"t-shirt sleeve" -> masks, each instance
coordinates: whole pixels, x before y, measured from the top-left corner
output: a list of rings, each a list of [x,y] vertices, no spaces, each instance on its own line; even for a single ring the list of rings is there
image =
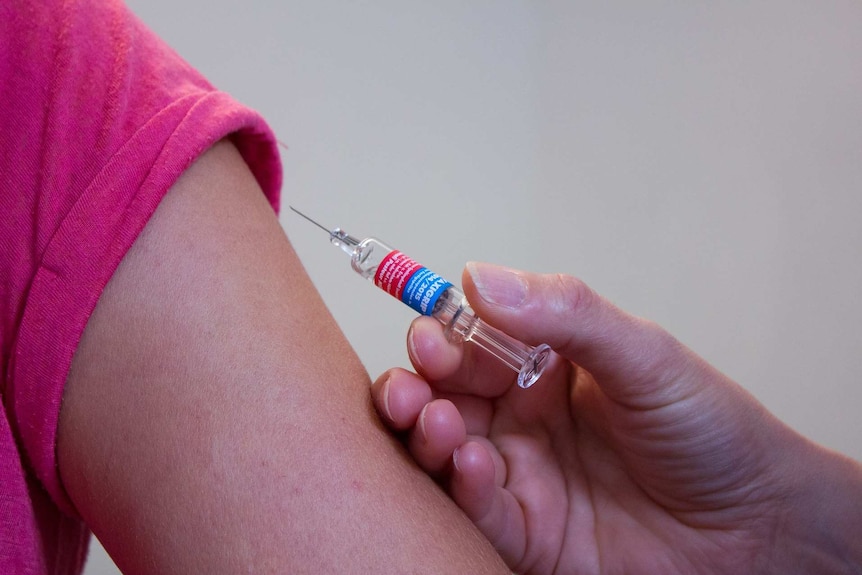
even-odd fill
[[[194,160],[219,139],[230,138],[239,149],[274,209],[278,208],[281,171],[274,136],[259,115],[213,87],[143,25],[121,2],[113,0],[13,0],[0,3],[0,183],[0,389],[15,434],[31,469],[59,507],[73,516],[75,512],[65,493],[57,470],[55,442],[62,393],[72,358],[86,324],[107,282],[169,188]]]

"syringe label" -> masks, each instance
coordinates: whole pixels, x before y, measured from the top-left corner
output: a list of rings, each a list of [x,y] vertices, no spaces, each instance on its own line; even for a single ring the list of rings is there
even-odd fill
[[[374,284],[389,293],[423,315],[430,315],[433,311],[435,303],[445,290],[453,285],[452,284],[399,251],[395,250],[385,256],[379,265],[374,278]]]

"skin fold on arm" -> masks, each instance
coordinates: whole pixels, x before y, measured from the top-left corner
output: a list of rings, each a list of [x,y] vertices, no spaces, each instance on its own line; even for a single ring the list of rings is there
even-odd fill
[[[58,438],[59,471],[73,503],[124,573],[507,573],[503,562],[463,514],[410,459],[378,422],[369,398],[367,375],[318,296],[248,168],[232,144],[222,141],[197,160],[173,186],[109,283],[90,320],[76,354],[64,394]]]

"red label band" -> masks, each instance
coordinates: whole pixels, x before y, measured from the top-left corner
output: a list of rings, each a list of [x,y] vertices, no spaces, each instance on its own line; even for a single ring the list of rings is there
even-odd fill
[[[382,289],[391,295],[401,300],[404,289],[408,281],[417,271],[423,267],[414,260],[397,250],[394,250],[386,255],[379,265],[375,274],[374,281],[375,285]]]

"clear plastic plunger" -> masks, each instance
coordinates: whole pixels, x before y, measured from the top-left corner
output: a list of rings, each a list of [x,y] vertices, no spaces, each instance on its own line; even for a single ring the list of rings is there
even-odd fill
[[[469,305],[464,294],[450,283],[384,243],[374,238],[358,240],[337,227],[329,232],[331,242],[350,255],[352,268],[362,276],[425,315],[433,317],[443,324],[447,338],[453,342],[471,341],[491,354],[518,373],[518,386],[528,388],[540,378],[550,356],[551,348],[545,344],[530,346],[481,321]]]

